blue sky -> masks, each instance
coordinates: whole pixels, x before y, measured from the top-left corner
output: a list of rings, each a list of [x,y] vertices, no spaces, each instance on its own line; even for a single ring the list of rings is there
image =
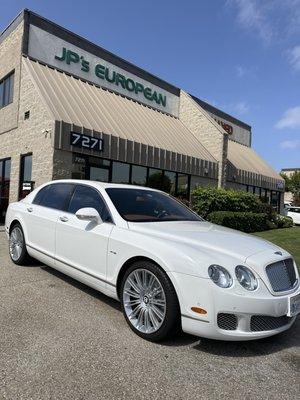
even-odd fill
[[[1,2],[0,30],[4,29],[20,10],[26,7],[94,42],[162,78],[205,100],[251,125],[253,132],[253,148],[277,170],[286,167],[300,167],[300,0],[186,0],[182,2],[171,0],[130,0],[56,1],[11,0]]]

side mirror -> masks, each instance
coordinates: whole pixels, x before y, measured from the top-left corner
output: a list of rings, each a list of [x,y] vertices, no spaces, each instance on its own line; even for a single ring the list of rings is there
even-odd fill
[[[96,222],[94,223],[100,224],[103,222],[102,219],[96,209],[87,207],[88,208],[82,208],[77,211],[76,214],[75,214],[78,219],[82,220]]]

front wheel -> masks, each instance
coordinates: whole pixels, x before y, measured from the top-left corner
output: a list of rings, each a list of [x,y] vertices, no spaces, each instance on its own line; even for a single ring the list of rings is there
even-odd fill
[[[123,312],[127,322],[134,332],[143,338],[152,341],[159,341],[171,336],[177,332],[180,325],[180,315],[178,299],[174,288],[167,275],[156,264],[146,261],[140,261],[133,264],[126,272],[123,279],[121,287],[121,299]]]
[[[10,257],[13,262],[18,265],[25,265],[27,262],[29,257],[26,249],[26,245],[23,231],[21,225],[17,222],[13,227],[10,233],[9,240],[9,249]]]

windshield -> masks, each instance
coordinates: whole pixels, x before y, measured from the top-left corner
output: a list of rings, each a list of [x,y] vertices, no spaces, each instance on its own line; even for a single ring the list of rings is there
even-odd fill
[[[120,188],[108,188],[106,190],[118,212],[125,220],[133,222],[149,222],[172,221],[202,221],[201,217],[196,214],[177,200],[163,193],[149,190]]]

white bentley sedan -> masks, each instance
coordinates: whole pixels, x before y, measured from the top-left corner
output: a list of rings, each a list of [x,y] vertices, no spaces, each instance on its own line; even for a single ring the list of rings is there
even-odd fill
[[[10,204],[6,217],[5,227],[9,240],[10,257],[15,264],[25,264],[30,256],[112,297],[120,300],[126,321],[134,332],[145,339],[156,341],[166,338],[181,328],[185,332],[202,337],[227,340],[244,340],[260,338],[276,334],[290,328],[300,310],[300,292],[298,271],[292,256],[284,250],[264,240],[206,222],[192,211],[170,196],[162,192],[143,187],[87,181],[63,180],[48,183],[35,190],[22,201]]]

